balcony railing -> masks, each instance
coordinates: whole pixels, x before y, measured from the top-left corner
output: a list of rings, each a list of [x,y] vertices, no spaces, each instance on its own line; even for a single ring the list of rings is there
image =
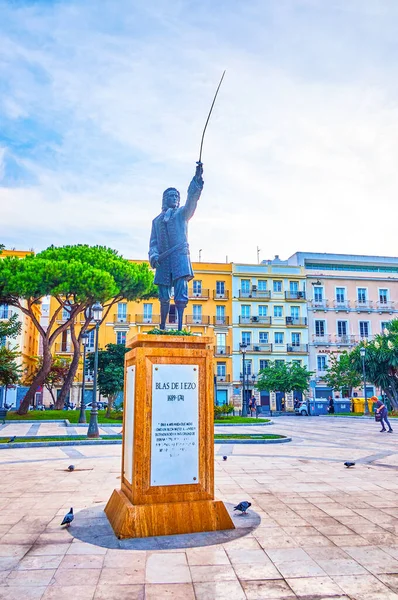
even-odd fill
[[[210,317],[201,315],[200,316],[192,315],[186,315],[185,319],[185,323],[188,325],[209,325],[210,323]]]
[[[143,314],[137,315],[136,313],[135,318],[136,325],[137,324],[160,324],[160,315],[153,314],[151,315],[141,315]]]
[[[225,292],[220,293],[215,290],[213,290],[213,299],[216,300],[228,300],[229,298],[229,291],[227,290],[223,291]]]
[[[348,300],[335,300],[333,301],[334,309],[337,311],[346,311],[350,309],[350,301]]]
[[[249,291],[244,291],[240,289],[239,292],[239,297],[242,298],[253,298],[258,299],[267,300],[271,299],[271,291],[269,290],[260,290],[253,288]]]
[[[329,307],[329,303],[328,299],[322,299],[320,300],[311,300],[310,303],[310,307],[314,310],[325,310]]]
[[[55,342],[55,353],[60,354],[69,354],[73,353],[73,345],[70,343]]]
[[[312,337],[314,345],[329,345],[331,342],[331,335],[327,334],[323,335],[313,335]]]
[[[249,325],[253,324],[260,325],[271,325],[271,321],[272,321],[271,317],[265,316],[239,316],[239,323],[243,325]]]
[[[117,324],[129,324],[131,321],[131,316],[130,314],[122,315],[115,314],[114,317],[114,323]]]
[[[306,299],[306,292],[302,291],[286,291],[285,294],[285,298],[286,300],[297,301],[302,301]]]
[[[358,312],[363,311],[370,312],[373,308],[373,301],[365,300],[367,301],[358,301],[358,299],[355,303],[355,308]]]
[[[190,299],[209,299],[210,295],[209,291],[211,290],[207,289],[194,290],[192,289],[193,288],[189,289],[189,294],[188,294]]]
[[[259,343],[257,344],[251,344],[247,345],[247,346],[246,352],[254,352],[267,353],[271,353],[272,351],[272,344],[270,343]]]
[[[214,351],[215,356],[226,356],[230,354],[230,347],[228,346],[217,346],[216,344]]]
[[[343,345],[350,346],[355,345],[356,341],[356,336],[352,335],[342,335],[340,336],[336,335],[335,338],[335,343],[338,345]]]
[[[287,344],[286,348],[288,353],[307,353],[308,351],[308,344]]]
[[[213,316],[213,325],[216,326],[228,326],[229,324],[229,316],[221,316],[223,317],[217,316]]]
[[[230,382],[230,374],[226,374],[224,375],[216,375],[216,379],[217,383],[225,383]]]
[[[393,312],[395,308],[395,303],[392,301],[385,301],[387,302],[382,301],[378,301],[377,304],[377,310],[380,312]]]
[[[291,327],[298,326],[306,326],[307,324],[307,318],[299,318],[291,317],[287,317],[285,318],[286,324],[286,326],[293,326]]]

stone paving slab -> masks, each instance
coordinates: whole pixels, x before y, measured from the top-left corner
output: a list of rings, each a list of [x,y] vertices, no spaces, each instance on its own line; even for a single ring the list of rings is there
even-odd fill
[[[279,446],[215,445],[216,494],[230,506],[245,499],[252,502],[248,517],[234,517],[238,527],[233,537],[227,532],[135,540],[116,540],[102,509],[114,488],[120,485],[120,446],[19,449],[4,449],[0,456],[0,600],[62,600],[68,598],[87,600],[247,600],[267,599],[334,600],[398,600],[398,446],[395,435],[380,434],[376,423],[369,420],[307,419],[279,418],[267,431],[292,436],[293,442]],[[60,521],[72,504],[76,518],[69,530],[60,528]],[[342,465],[346,459],[358,462],[354,468],[348,470]],[[71,474],[65,470],[71,462],[77,467]]]

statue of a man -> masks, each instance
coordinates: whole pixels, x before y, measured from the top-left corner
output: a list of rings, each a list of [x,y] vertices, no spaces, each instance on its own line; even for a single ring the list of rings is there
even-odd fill
[[[178,319],[178,330],[182,330],[183,314],[188,302],[188,283],[194,276],[190,259],[188,239],[188,222],[194,213],[203,188],[203,166],[200,161],[197,165],[195,174],[188,188],[187,200],[184,206],[180,207],[180,195],[177,189],[173,188],[166,189],[163,194],[162,211],[152,222],[149,252],[149,260],[151,267],[156,269],[154,283],[158,286],[161,311],[161,319],[160,328],[165,329],[167,317],[169,313],[171,292],[174,287],[174,301],[176,306]]]

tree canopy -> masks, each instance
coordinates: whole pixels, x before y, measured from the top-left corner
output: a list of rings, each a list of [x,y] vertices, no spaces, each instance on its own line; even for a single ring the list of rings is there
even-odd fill
[[[308,390],[309,386],[309,382],[312,372],[307,370],[307,368],[295,362],[290,362],[270,361],[267,367],[260,371],[256,387],[260,390],[277,391],[285,393],[293,391],[299,391],[303,392]]]
[[[22,259],[14,257],[6,257],[0,261],[0,302],[15,306],[31,318],[42,339],[43,351],[43,363],[23,401],[19,410],[21,414],[26,413],[38,387],[43,385],[45,378],[51,367],[51,348],[57,337],[68,329],[74,328],[76,318],[83,312],[85,321],[76,338],[74,359],[71,364],[72,381],[77,368],[80,351],[80,336],[87,328],[91,319],[90,309],[97,300],[104,305],[104,320],[113,304],[122,300],[135,300],[156,295],[157,291],[153,283],[153,274],[146,263],[137,264],[124,259],[117,251],[101,246],[76,245],[76,246],[51,247],[35,255],[28,255]],[[51,295],[57,300],[57,308],[51,316],[46,330],[41,326],[37,308],[43,296]],[[61,319],[63,308],[68,310],[68,319]]]
[[[352,389],[361,385],[362,380],[361,373],[357,369],[353,363],[352,358],[349,352],[345,351],[340,354],[331,353],[329,357],[329,362],[326,374],[324,379],[327,385],[335,390],[348,390],[349,395],[352,396]]]
[[[107,416],[110,414],[114,402],[117,396],[124,388],[124,364],[125,354],[130,350],[121,344],[108,344],[105,350],[98,351],[98,372],[97,376],[98,388],[101,395],[108,398]],[[91,370],[94,370],[94,353],[89,353],[88,358],[88,363]]]

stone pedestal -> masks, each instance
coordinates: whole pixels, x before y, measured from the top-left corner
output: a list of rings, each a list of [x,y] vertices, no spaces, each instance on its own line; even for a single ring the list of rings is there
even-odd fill
[[[234,525],[223,503],[214,499],[214,433],[213,364],[210,338],[193,336],[163,336],[139,334],[129,344],[131,351],[126,354],[121,489],[114,491],[104,510],[118,538],[143,537],[232,529]]]

